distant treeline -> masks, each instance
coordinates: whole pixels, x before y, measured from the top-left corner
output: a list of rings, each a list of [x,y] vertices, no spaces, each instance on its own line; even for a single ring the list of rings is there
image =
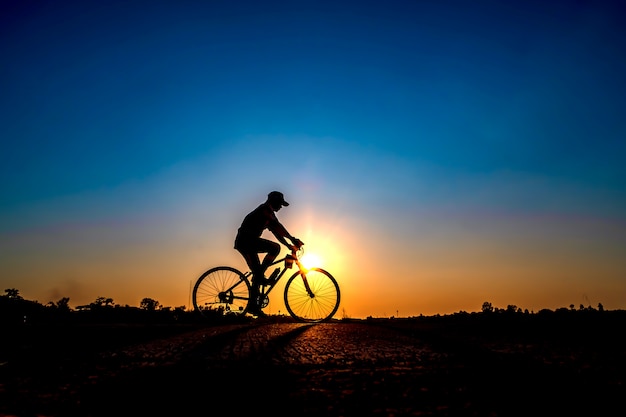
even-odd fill
[[[115,304],[113,298],[97,297],[92,303],[71,309],[68,298],[62,298],[56,302],[49,302],[45,305],[38,302],[24,299],[17,289],[6,289],[4,295],[0,295],[0,324],[37,324],[70,322],[75,323],[196,323],[207,322],[206,311],[204,316],[183,306],[171,308],[161,305],[158,301],[150,298],[143,298],[139,306],[132,306]],[[509,305],[505,308],[497,308],[488,302],[484,302],[480,311],[470,313],[463,311],[447,315],[417,316],[403,318],[403,320],[439,321],[453,320],[459,322],[479,317],[486,320],[512,320],[520,321],[538,318],[558,318],[574,316],[578,318],[599,317],[617,317],[622,318],[626,316],[626,310],[605,311],[601,303],[596,307],[572,304],[567,308],[559,308],[555,310],[543,309],[537,312],[524,310],[514,305]],[[366,317],[368,321],[377,320],[401,319],[393,317]],[[215,321],[223,321],[225,318],[219,310],[215,310]],[[347,316],[341,320],[351,320]]]
[[[56,302],[50,302],[44,305],[37,301],[27,300],[22,297],[17,289],[5,289],[5,295],[0,296],[0,324],[36,324],[56,322],[110,323],[115,322],[120,323],[153,322],[165,323],[178,322],[195,322],[203,320],[193,311],[188,311],[184,305],[176,308],[162,306],[158,301],[150,298],[144,298],[137,307],[127,305],[123,306],[114,303],[112,298],[99,297],[90,304],[79,306],[74,309],[69,306],[69,298],[65,297]]]

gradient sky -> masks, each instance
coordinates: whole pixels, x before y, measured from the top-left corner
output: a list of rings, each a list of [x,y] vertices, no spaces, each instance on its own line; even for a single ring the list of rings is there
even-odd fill
[[[342,302],[337,317],[404,316],[479,311],[486,300],[499,309],[512,305],[533,311],[602,303],[605,309],[626,309],[626,27],[621,2],[583,1],[109,1],[2,1],[0,5],[0,289],[17,288],[23,297],[45,303],[69,296],[71,308],[111,296],[117,304],[137,306],[147,296],[166,306],[189,306],[190,286],[203,271],[216,265],[246,266],[232,245],[242,218],[276,188],[292,204],[277,214],[290,232],[305,242],[305,252],[317,254],[342,286]],[[279,287],[266,311],[285,312]]]

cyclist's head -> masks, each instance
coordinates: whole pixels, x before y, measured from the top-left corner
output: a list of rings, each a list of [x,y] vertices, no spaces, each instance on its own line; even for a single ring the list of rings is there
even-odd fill
[[[284,197],[282,193],[277,191],[273,191],[268,194],[268,201],[274,209],[279,209],[283,206],[289,206],[289,203],[284,200]]]

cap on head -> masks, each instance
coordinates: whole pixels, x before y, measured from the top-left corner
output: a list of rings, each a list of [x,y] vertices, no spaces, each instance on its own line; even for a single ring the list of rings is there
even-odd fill
[[[282,193],[277,191],[273,191],[268,194],[268,200],[282,206],[289,206],[289,203],[284,200],[284,197]]]

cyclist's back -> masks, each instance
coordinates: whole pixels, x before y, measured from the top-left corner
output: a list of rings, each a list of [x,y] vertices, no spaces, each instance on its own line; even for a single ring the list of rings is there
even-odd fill
[[[275,223],[278,223],[278,220],[269,204],[267,202],[260,205],[246,216],[245,217],[237,233],[235,249],[237,246],[237,242],[242,240],[259,238],[265,229],[272,231],[276,229]]]

